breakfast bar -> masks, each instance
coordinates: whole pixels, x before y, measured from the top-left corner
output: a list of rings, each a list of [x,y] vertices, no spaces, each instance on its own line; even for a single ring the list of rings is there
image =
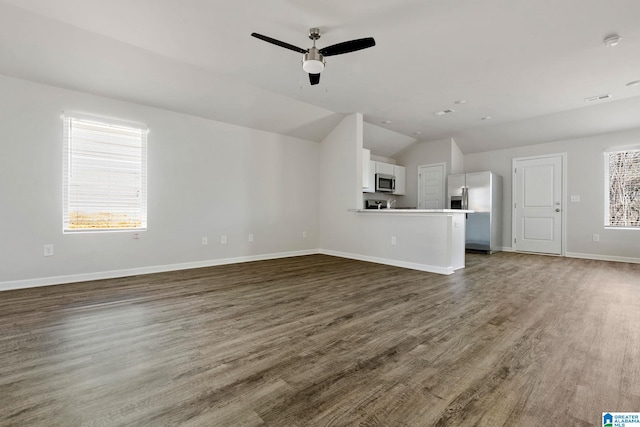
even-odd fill
[[[370,253],[374,252],[376,256],[356,257],[359,259],[442,274],[450,274],[465,266],[465,214],[474,212],[467,210],[435,209],[352,209],[348,211],[354,214],[354,225],[370,232],[361,234],[360,245],[368,248]]]

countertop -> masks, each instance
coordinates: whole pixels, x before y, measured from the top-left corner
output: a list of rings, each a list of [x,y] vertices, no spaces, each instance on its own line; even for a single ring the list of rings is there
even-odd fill
[[[350,209],[349,211],[360,213],[388,214],[399,214],[403,213],[405,214],[409,213],[422,214],[432,214],[437,213],[454,214],[456,213],[461,214],[470,213],[474,213],[474,210],[447,209],[411,209],[413,208],[406,209],[398,208],[400,209],[388,208],[382,209]]]

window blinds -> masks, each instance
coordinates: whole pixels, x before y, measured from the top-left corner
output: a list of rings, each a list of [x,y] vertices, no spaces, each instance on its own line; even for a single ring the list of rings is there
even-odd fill
[[[63,228],[65,232],[113,230],[139,230],[146,229],[146,129],[126,127],[106,122],[102,123],[71,117],[64,117],[65,136],[64,197]]]

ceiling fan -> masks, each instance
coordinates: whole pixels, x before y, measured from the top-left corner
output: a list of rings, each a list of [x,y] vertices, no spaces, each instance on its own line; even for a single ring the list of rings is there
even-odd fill
[[[308,49],[303,49],[293,45],[253,32],[251,36],[284,48],[295,51],[304,55],[302,60],[303,70],[309,74],[310,85],[317,85],[320,80],[320,73],[324,70],[325,64],[325,57],[337,55],[356,51],[375,46],[375,42],[374,38],[370,37],[343,42],[319,49],[315,47],[315,42],[321,37],[320,28],[310,28],[308,37],[313,41],[313,46]]]

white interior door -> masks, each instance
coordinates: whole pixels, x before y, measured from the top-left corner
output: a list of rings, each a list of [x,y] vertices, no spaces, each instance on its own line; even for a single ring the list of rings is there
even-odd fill
[[[445,168],[444,164],[438,164],[434,165],[429,165],[419,166],[418,171],[418,209],[444,209],[444,180]]]
[[[552,156],[523,159],[514,159],[514,210],[513,214],[514,222],[514,250],[519,251],[558,254],[562,254],[563,183],[563,155],[554,155]]]

